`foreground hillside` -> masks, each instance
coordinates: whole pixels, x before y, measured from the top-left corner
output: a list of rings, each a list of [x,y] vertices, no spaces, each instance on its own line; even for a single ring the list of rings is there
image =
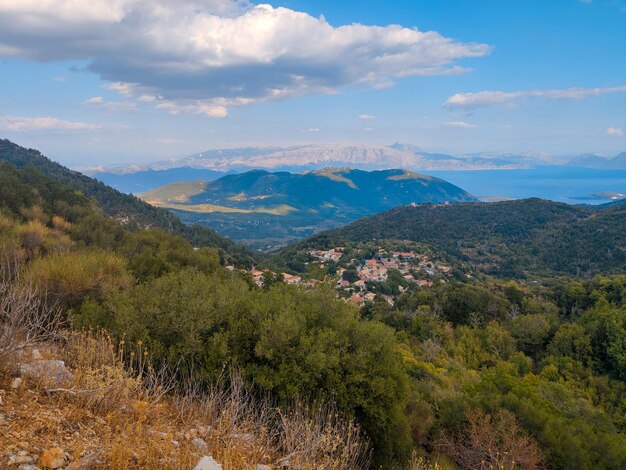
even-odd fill
[[[54,181],[80,192],[88,198],[94,198],[105,214],[132,228],[159,228],[181,236],[189,240],[197,246],[217,247],[232,261],[245,264],[250,262],[249,255],[243,247],[237,245],[230,240],[205,227],[185,225],[173,214],[165,210],[154,207],[133,196],[122,193],[94,179],[73,171],[45,157],[37,150],[23,148],[7,140],[0,139],[0,162],[8,163],[19,169],[30,168],[36,169]]]
[[[286,249],[277,259],[291,259],[296,253],[318,248],[326,249],[349,244],[388,240],[406,240],[425,244],[445,257],[462,265],[465,272],[480,272],[513,278],[533,274],[567,274],[586,277],[603,272],[624,272],[626,264],[626,204],[610,205],[600,210],[581,206],[573,206],[536,199],[492,203],[479,203],[444,205],[425,204],[416,206],[403,206],[316,236]]]
[[[176,211],[182,220],[207,225],[232,238],[259,247],[270,244],[282,244],[290,239],[299,238],[401,205],[416,202],[449,202],[474,201],[474,197],[460,188],[440,179],[403,170],[389,170],[368,172],[359,170],[327,168],[323,170],[301,173],[254,171],[236,175],[228,175],[211,182],[203,181],[174,183],[141,195],[144,200],[154,205]]]

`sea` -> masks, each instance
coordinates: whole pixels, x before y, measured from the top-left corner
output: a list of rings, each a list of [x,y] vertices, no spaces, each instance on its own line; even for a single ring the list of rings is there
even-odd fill
[[[493,201],[534,197],[572,204],[600,204],[607,203],[626,196],[626,169],[594,169],[557,166],[540,166],[529,169],[453,171],[428,171],[423,173],[443,179],[460,187],[480,199],[486,201]]]

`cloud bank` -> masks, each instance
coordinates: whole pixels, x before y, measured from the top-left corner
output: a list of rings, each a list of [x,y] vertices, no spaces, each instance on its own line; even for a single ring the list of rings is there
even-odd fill
[[[324,19],[286,8],[275,8],[269,5],[253,5],[245,1],[228,0],[0,0],[0,55],[38,61],[88,60],[87,68],[112,84],[108,87],[126,96],[142,97],[142,103],[151,103],[172,113],[191,112],[224,118],[230,106],[244,105],[258,101],[284,99],[313,94],[330,94],[347,87],[388,87],[402,77],[457,74],[468,70],[457,63],[462,59],[485,56],[492,49],[486,44],[457,42],[436,32],[425,32],[396,25],[382,27],[353,24],[335,27]]]
[[[617,87],[595,88],[572,88],[545,90],[538,90],[511,92],[495,91],[485,91],[474,93],[460,93],[450,96],[444,104],[444,107],[454,109],[473,109],[497,105],[513,106],[516,100],[522,98],[543,98],[551,100],[581,100],[592,97],[615,93],[626,93],[626,86],[619,86]]]
[[[36,130],[92,130],[101,129],[103,126],[83,122],[63,120],[53,117],[8,117],[6,122],[2,122],[2,128],[13,131]]]

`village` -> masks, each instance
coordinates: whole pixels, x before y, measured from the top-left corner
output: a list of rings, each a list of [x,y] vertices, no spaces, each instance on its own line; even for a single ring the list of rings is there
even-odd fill
[[[451,270],[449,265],[431,260],[428,255],[414,251],[390,251],[380,248],[372,255],[364,257],[351,251],[347,252],[345,247],[336,247],[328,250],[312,250],[308,251],[312,261],[306,265],[315,265],[320,268],[333,268],[331,273],[325,275],[323,280],[284,272],[278,273],[254,268],[247,271],[255,285],[262,287],[269,277],[288,284],[309,287],[313,287],[321,282],[334,282],[339,296],[347,301],[360,305],[375,299],[377,294],[375,286],[390,282],[390,273],[396,273],[395,280],[399,281],[398,292],[402,293],[411,285],[422,287],[431,287],[434,280],[444,283]],[[377,293],[392,305],[395,301],[394,295]],[[226,268],[235,269],[231,265]]]
[[[346,267],[339,267],[336,271],[338,277],[337,288],[347,294],[347,299],[352,302],[361,305],[368,301],[373,301],[377,294],[370,287],[376,283],[386,283],[392,270],[399,272],[407,285],[414,284],[421,287],[433,286],[433,279],[439,279],[445,283],[445,276],[451,272],[451,266],[431,261],[427,255],[413,251],[388,251],[380,247],[374,256],[365,259],[351,258],[345,265],[354,266],[352,270]],[[329,250],[309,250],[309,255],[318,260],[321,265],[340,262],[346,251],[345,247],[336,247]],[[393,296],[382,294],[385,299],[391,304],[395,303]],[[402,293],[406,288],[400,284],[397,289]]]

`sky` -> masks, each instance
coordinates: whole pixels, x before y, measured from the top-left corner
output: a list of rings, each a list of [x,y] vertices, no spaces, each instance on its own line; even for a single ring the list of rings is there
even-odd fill
[[[182,157],[208,149],[246,146],[344,142],[384,145],[401,142],[414,144],[426,151],[460,154],[486,151],[529,152],[561,156],[591,153],[614,155],[626,149],[626,0],[384,0],[288,0],[266,4],[244,0],[0,0],[0,136],[39,150],[57,161],[74,166],[146,162]]]

